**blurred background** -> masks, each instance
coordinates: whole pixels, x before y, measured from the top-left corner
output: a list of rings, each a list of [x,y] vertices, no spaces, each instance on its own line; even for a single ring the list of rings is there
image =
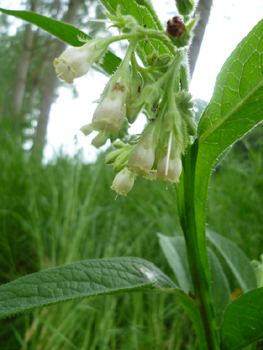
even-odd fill
[[[89,144],[94,135],[85,138],[78,130],[82,125],[90,122],[96,105],[91,102],[97,100],[108,79],[94,69],[71,85],[62,82],[56,77],[52,62],[65,49],[66,45],[39,29],[11,17],[0,15],[0,185],[0,285],[29,273],[79,260],[118,256],[131,256],[142,257],[154,263],[173,279],[173,275],[158,244],[157,232],[170,236],[182,233],[177,219],[176,199],[173,187],[164,183],[138,179],[127,197],[117,197],[110,187],[114,176],[111,167],[105,165],[104,160],[108,145],[99,151]],[[196,349],[196,340],[194,330],[188,317],[171,296],[140,294],[131,294],[123,296],[111,296],[65,303],[24,314],[0,321],[0,350],[20,349],[35,350],[46,349],[85,350],[128,349]],[[207,206],[207,222],[210,228],[234,241],[252,259],[258,259],[263,250],[263,157],[262,124],[237,142],[223,160],[212,173]],[[263,16],[263,6],[261,0],[239,1],[200,0],[197,11],[201,17],[190,52],[191,90],[193,97],[209,101],[212,94],[216,76],[225,60],[238,43]],[[105,18],[102,6],[97,1],[77,0],[41,0],[15,1],[1,0],[0,6],[9,9],[25,9],[73,24],[93,37],[111,35],[104,23],[87,22],[89,18]],[[174,1],[152,1],[164,26],[167,20],[176,14]],[[140,132],[145,122],[144,116],[130,129],[132,133]],[[123,58],[126,43],[111,47],[116,54]]]

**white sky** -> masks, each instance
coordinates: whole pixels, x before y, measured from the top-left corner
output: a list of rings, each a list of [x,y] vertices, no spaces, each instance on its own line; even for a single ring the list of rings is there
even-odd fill
[[[209,22],[206,31],[192,81],[190,90],[194,98],[200,98],[208,101],[211,97],[216,77],[220,69],[224,62],[236,46],[242,39],[263,17],[263,0],[238,0],[214,0]],[[78,129],[83,125],[91,122],[93,112],[96,107],[96,103],[91,102],[98,99],[107,81],[106,77],[99,73],[90,71],[86,76],[75,80],[79,95],[78,99],[74,99],[70,90],[64,87],[59,89],[59,97],[56,102],[52,107],[48,128],[47,139],[47,144],[44,153],[46,159],[51,159],[53,155],[58,153],[61,146],[65,153],[73,154],[79,149],[83,147],[84,156],[87,161],[95,160],[97,152],[95,148],[90,145],[91,140],[96,134],[85,137]],[[151,0],[161,20],[164,25],[169,18],[176,14],[175,9],[174,0],[168,0],[164,1],[156,0]],[[16,1],[0,0],[1,7],[16,9],[15,5]],[[140,132],[145,120],[144,118],[139,124],[137,128],[133,127],[133,132]]]

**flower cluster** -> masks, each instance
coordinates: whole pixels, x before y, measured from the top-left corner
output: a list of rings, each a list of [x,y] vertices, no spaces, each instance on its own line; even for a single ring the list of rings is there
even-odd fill
[[[138,24],[133,17],[121,15],[119,8],[116,16],[108,14],[113,23],[123,34],[116,37],[101,38],[90,41],[82,46],[68,49],[55,59],[54,64],[58,77],[71,84],[75,79],[82,76],[88,72],[92,64],[102,58],[111,42],[125,39],[129,39],[129,46],[122,62],[110,79],[103,92],[93,115],[91,123],[83,126],[80,130],[86,135],[91,134],[94,130],[100,132],[93,139],[91,144],[98,148],[104,144],[109,138],[113,143],[114,150],[106,157],[106,164],[113,164],[113,171],[117,174],[111,187],[119,194],[126,195],[132,188],[137,175],[152,180],[160,180],[174,183],[178,182],[182,171],[181,156],[196,130],[195,124],[193,120],[191,96],[184,88],[188,88],[188,83],[185,78],[187,74],[187,68],[185,62],[186,50],[182,49],[170,53],[160,54],[150,42],[151,38],[166,42],[168,41],[180,47],[188,44],[193,21],[186,25],[176,17],[168,22],[167,31],[161,32],[150,30]],[[141,112],[146,115],[148,122],[141,135],[133,136],[128,136],[129,123],[131,124],[137,119]],[[138,43],[145,39],[153,53],[144,58],[145,68],[138,63],[135,53]]]

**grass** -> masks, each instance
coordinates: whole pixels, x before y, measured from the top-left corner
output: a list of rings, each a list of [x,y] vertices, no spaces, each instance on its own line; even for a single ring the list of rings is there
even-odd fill
[[[175,196],[172,187],[160,182],[152,182],[140,179],[136,181],[134,188],[127,197],[119,197],[115,200],[116,194],[109,188],[114,176],[110,167],[105,166],[103,154],[95,164],[83,165],[80,155],[72,159],[61,156],[54,162],[41,167],[26,159],[23,151],[6,137],[6,141],[0,152],[0,163],[5,165],[0,174],[1,185],[0,190],[0,282],[4,283],[32,272],[84,259],[118,256],[133,256],[142,257],[151,261],[171,277],[174,278],[158,245],[157,232],[167,235],[173,235],[180,231],[177,215]],[[77,349],[81,350],[132,349],[160,349],[175,350],[196,348],[196,341],[193,328],[187,316],[171,296],[144,294],[135,293],[126,295],[101,297],[70,302],[38,310],[1,321],[0,332],[1,350],[21,349],[28,350],[55,349],[66,350]],[[241,143],[237,144],[213,174],[211,178],[208,202],[207,219],[211,228],[235,241],[248,255],[251,259],[259,259],[262,245],[262,149],[261,144],[256,144],[256,130]]]

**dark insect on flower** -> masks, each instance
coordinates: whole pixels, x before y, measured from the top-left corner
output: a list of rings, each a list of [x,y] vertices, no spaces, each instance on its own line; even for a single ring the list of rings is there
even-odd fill
[[[185,32],[185,25],[184,23],[180,21],[178,16],[174,16],[173,18],[167,21],[167,27],[166,29],[167,33],[173,37],[175,37],[180,38]]]

